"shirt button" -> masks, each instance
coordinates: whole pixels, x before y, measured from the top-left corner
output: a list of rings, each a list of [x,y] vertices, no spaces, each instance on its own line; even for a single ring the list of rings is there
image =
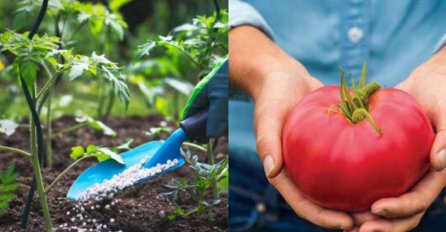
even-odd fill
[[[256,205],[256,211],[259,213],[264,213],[266,211],[266,207],[265,203],[261,202],[258,202]]]
[[[351,27],[348,31],[348,38],[350,42],[355,43],[355,44],[360,42],[362,40],[363,36],[363,31],[359,28],[355,26],[356,27]]]

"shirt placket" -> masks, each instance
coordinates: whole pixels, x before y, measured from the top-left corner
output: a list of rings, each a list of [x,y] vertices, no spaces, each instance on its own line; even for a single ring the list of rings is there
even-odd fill
[[[343,10],[342,27],[343,40],[341,65],[348,74],[352,74],[356,81],[358,80],[361,72],[363,62],[367,60],[368,52],[367,48],[368,26],[368,20],[365,0],[348,0]]]

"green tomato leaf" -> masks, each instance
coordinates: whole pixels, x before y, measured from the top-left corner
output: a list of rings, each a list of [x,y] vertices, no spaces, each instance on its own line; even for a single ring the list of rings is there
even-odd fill
[[[110,156],[107,155],[103,153],[99,153],[95,155],[95,156],[98,161],[98,162],[102,162],[106,160],[110,159]]]
[[[186,96],[189,96],[191,93],[194,87],[192,84],[186,81],[172,78],[165,78],[164,81],[167,85],[173,88],[179,92]]]
[[[88,116],[84,116],[82,117],[78,117],[74,120],[79,123],[86,123],[93,129],[103,132],[104,135],[115,137],[117,134],[114,130],[109,127],[102,122],[94,119]]]
[[[127,109],[128,103],[129,105],[130,94],[124,75],[121,74],[118,69],[110,69],[110,67],[102,66],[102,70],[105,78],[111,85],[113,88],[115,93]]]
[[[85,153],[85,149],[81,146],[72,147],[72,152],[70,156],[70,158],[74,159],[78,159],[88,155],[93,156],[100,162],[110,159],[112,159],[117,162],[124,165],[124,161],[120,155],[108,148],[104,147],[100,147],[93,145],[88,145]]]
[[[102,29],[104,24],[104,22],[100,19],[96,18],[92,18],[87,22],[89,22],[89,26],[90,30],[91,31],[93,35],[98,35]]]
[[[16,198],[16,195],[11,193],[6,193],[4,194],[0,194],[0,201],[10,201]]]
[[[16,197],[14,191],[19,188],[19,184],[16,179],[16,175],[14,172],[14,168],[15,168],[14,164],[10,164],[12,165],[9,165],[6,171],[4,172],[0,170],[0,217],[4,215],[9,207],[9,205],[10,201],[15,199]]]
[[[16,182],[14,183],[0,185],[0,192],[9,192],[13,191],[19,187],[20,185],[20,184]],[[13,181],[15,178],[14,176]]]
[[[24,11],[16,11],[16,15],[14,18],[13,23],[13,27],[17,29],[21,29],[29,23],[29,19],[31,16],[30,12]]]
[[[70,155],[70,158],[74,160],[78,159],[84,156],[85,154],[84,148],[81,146],[76,146],[71,148],[72,151]]]
[[[110,8],[113,10],[119,10],[120,8],[133,1],[134,0],[111,0],[110,3]]]
[[[178,207],[176,210],[177,215],[182,216],[184,216],[186,214],[184,210],[183,209]]]
[[[91,145],[87,146],[87,152],[88,154],[95,153],[99,151],[98,147],[94,145]]]
[[[110,60],[106,58],[104,54],[102,55],[97,55],[96,52],[93,52],[91,58],[94,63],[105,64],[112,64],[114,63],[110,61]]]
[[[156,47],[157,44],[156,41],[148,41],[148,42],[142,45],[138,46],[138,48],[136,52],[135,51],[135,55],[137,58],[141,58],[141,57],[150,55],[151,50]]]
[[[103,147],[99,147],[98,149],[100,153],[97,157],[100,163],[101,162],[105,160],[112,159],[117,162],[121,164],[125,164],[125,163],[121,156],[118,154],[114,152],[107,148]]]
[[[222,177],[218,180],[217,185],[217,189],[220,194],[223,193],[228,193],[229,187],[229,174],[227,170],[227,168],[223,174],[222,172]]]
[[[167,217],[168,219],[168,220],[172,221],[176,219],[176,215],[172,213],[170,213],[170,215],[169,213]]]
[[[39,67],[35,62],[31,61],[26,61],[20,65],[19,66],[20,71],[22,76],[29,87],[34,85],[35,80],[37,75],[38,70],[39,72]]]
[[[120,145],[116,147],[115,146],[116,150],[120,151],[121,150],[129,150],[131,149],[130,145],[133,143],[133,139],[130,139],[128,140],[123,144]]]
[[[172,129],[165,127],[154,127],[150,128],[150,131],[146,132],[145,133],[146,136],[154,136],[158,135],[162,133],[168,133],[168,134],[172,133]]]
[[[187,31],[185,32],[194,31],[198,28],[195,25],[188,23],[181,25],[173,29],[173,32],[182,32]]]
[[[90,60],[88,57],[84,56],[81,59],[72,61],[72,64],[71,69],[69,75],[69,80],[71,81],[79,77],[84,74],[84,72],[88,71],[89,70]]]
[[[114,130],[107,126],[102,122],[100,121],[94,120],[89,122],[90,127],[91,127],[99,131],[102,131],[104,135],[115,137],[117,134]]]
[[[124,34],[124,28],[128,27],[127,26],[127,24],[125,24],[125,22],[119,19],[118,15],[114,14],[107,14],[105,21],[105,24],[111,28],[113,32],[117,35],[120,40],[123,40]]]
[[[84,12],[80,12],[77,17],[77,21],[80,23],[83,23],[87,21],[91,18],[91,15]]]

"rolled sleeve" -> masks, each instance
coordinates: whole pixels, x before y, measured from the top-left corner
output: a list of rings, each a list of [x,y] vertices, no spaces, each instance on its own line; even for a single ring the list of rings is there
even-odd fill
[[[433,53],[435,53],[439,51],[442,47],[446,45],[446,33],[445,33],[437,44],[435,48]]]
[[[257,28],[264,32],[267,36],[273,39],[273,32],[270,27],[265,20],[256,9],[247,3],[239,0],[229,0],[229,25],[230,29],[239,26],[245,25],[249,25]]]

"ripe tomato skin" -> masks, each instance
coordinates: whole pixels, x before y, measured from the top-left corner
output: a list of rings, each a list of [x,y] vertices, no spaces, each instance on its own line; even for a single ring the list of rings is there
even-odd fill
[[[339,86],[326,86],[314,91],[303,98],[290,113],[285,123],[282,134],[282,144],[285,167],[298,188],[308,197],[318,204],[324,207],[338,210],[355,212],[367,209],[377,200],[384,197],[396,197],[406,192],[426,173],[430,166],[429,159],[429,154],[434,138],[434,132],[428,119],[417,102],[412,96],[401,90],[387,88],[379,90],[370,97],[369,104],[369,113],[382,130],[381,134],[377,133],[367,119],[363,120],[353,125],[343,114],[336,112],[327,112],[331,105],[340,103]]]

